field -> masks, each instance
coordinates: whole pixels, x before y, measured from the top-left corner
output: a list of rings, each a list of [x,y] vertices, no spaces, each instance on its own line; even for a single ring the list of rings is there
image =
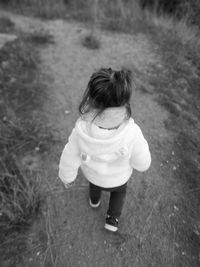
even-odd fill
[[[188,25],[184,20],[178,21],[163,15],[157,15],[152,11],[144,11],[134,2],[117,1],[114,9],[113,0],[106,4],[97,0],[93,6],[87,5],[87,0],[81,7],[79,1],[67,1],[68,11],[63,1],[54,2],[46,1],[42,5],[40,1],[34,1],[29,6],[26,1],[16,7],[14,1],[0,12],[0,39],[16,36],[0,49],[0,147],[1,151],[0,162],[1,175],[0,180],[0,228],[1,232],[0,239],[1,266],[195,266],[199,266],[200,241],[199,192],[200,148],[199,141],[200,125],[199,121],[200,111],[199,101],[200,75],[200,60],[199,55],[200,41],[198,29]],[[126,202],[120,223],[120,231],[115,235],[105,232],[103,228],[108,198],[107,194],[103,194],[102,207],[94,212],[88,205],[88,185],[80,170],[74,186],[67,191],[57,177],[59,158],[63,148],[78,116],[77,107],[89,77],[94,70],[103,66],[118,68],[124,65],[132,70],[136,87],[131,104],[135,121],[140,125],[150,145],[152,156],[152,165],[149,171],[143,174],[135,172],[130,180]]]

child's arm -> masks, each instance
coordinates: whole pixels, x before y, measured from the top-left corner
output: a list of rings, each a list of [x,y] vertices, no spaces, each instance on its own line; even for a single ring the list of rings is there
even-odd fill
[[[58,175],[59,177],[63,182],[66,185],[73,182],[76,178],[79,166],[80,166],[81,162],[80,163],[80,158],[77,139],[77,135],[74,129],[73,130],[69,138],[68,142],[65,146],[63,151],[61,155],[59,166],[59,173]]]
[[[137,131],[135,138],[136,138],[133,147],[130,162],[132,167],[138,171],[142,172],[147,170],[150,166],[151,162],[151,155],[150,153],[148,144],[142,133],[142,132],[138,126]]]

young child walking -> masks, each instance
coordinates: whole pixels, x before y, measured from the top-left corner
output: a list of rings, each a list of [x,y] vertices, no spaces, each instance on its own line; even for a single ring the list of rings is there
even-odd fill
[[[61,155],[59,167],[59,176],[67,188],[75,179],[80,166],[89,184],[89,203],[92,208],[99,208],[101,201],[101,192],[106,191],[110,192],[110,196],[105,225],[105,229],[109,230],[114,232],[118,230],[118,223],[122,210],[126,194],[127,184],[133,169],[143,172],[149,168],[151,161],[151,157],[148,144],[143,135],[139,126],[136,124],[131,116],[130,100],[132,91],[132,76],[130,71],[124,69],[117,71],[111,69],[101,68],[92,75],[90,79],[82,100],[79,107],[80,117],[77,121],[68,141]]]

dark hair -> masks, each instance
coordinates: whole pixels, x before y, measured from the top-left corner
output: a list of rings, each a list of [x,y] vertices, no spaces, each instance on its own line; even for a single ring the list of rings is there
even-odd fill
[[[125,106],[127,110],[127,116],[130,117],[131,113],[130,101],[132,90],[132,74],[130,70],[124,69],[117,71],[110,69],[112,68],[105,69],[107,68],[101,68],[101,69],[92,74],[87,87],[84,93],[83,98],[79,106],[79,111],[82,115],[88,112],[92,109],[96,109],[98,113],[96,114],[98,115],[103,112],[106,108],[111,107],[118,107]]]

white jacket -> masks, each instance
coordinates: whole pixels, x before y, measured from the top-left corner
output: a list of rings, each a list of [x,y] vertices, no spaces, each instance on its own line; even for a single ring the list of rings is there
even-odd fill
[[[92,123],[80,118],[77,122],[61,155],[59,167],[59,178],[65,183],[70,183],[74,181],[77,175],[78,169],[80,166],[86,178],[95,185],[106,188],[115,187],[122,185],[127,182],[131,175],[133,168],[139,171],[144,171],[149,168],[151,161],[151,157],[148,144],[143,135],[139,127],[132,118],[129,119],[122,123],[118,129],[110,130],[100,128],[93,123]]]

